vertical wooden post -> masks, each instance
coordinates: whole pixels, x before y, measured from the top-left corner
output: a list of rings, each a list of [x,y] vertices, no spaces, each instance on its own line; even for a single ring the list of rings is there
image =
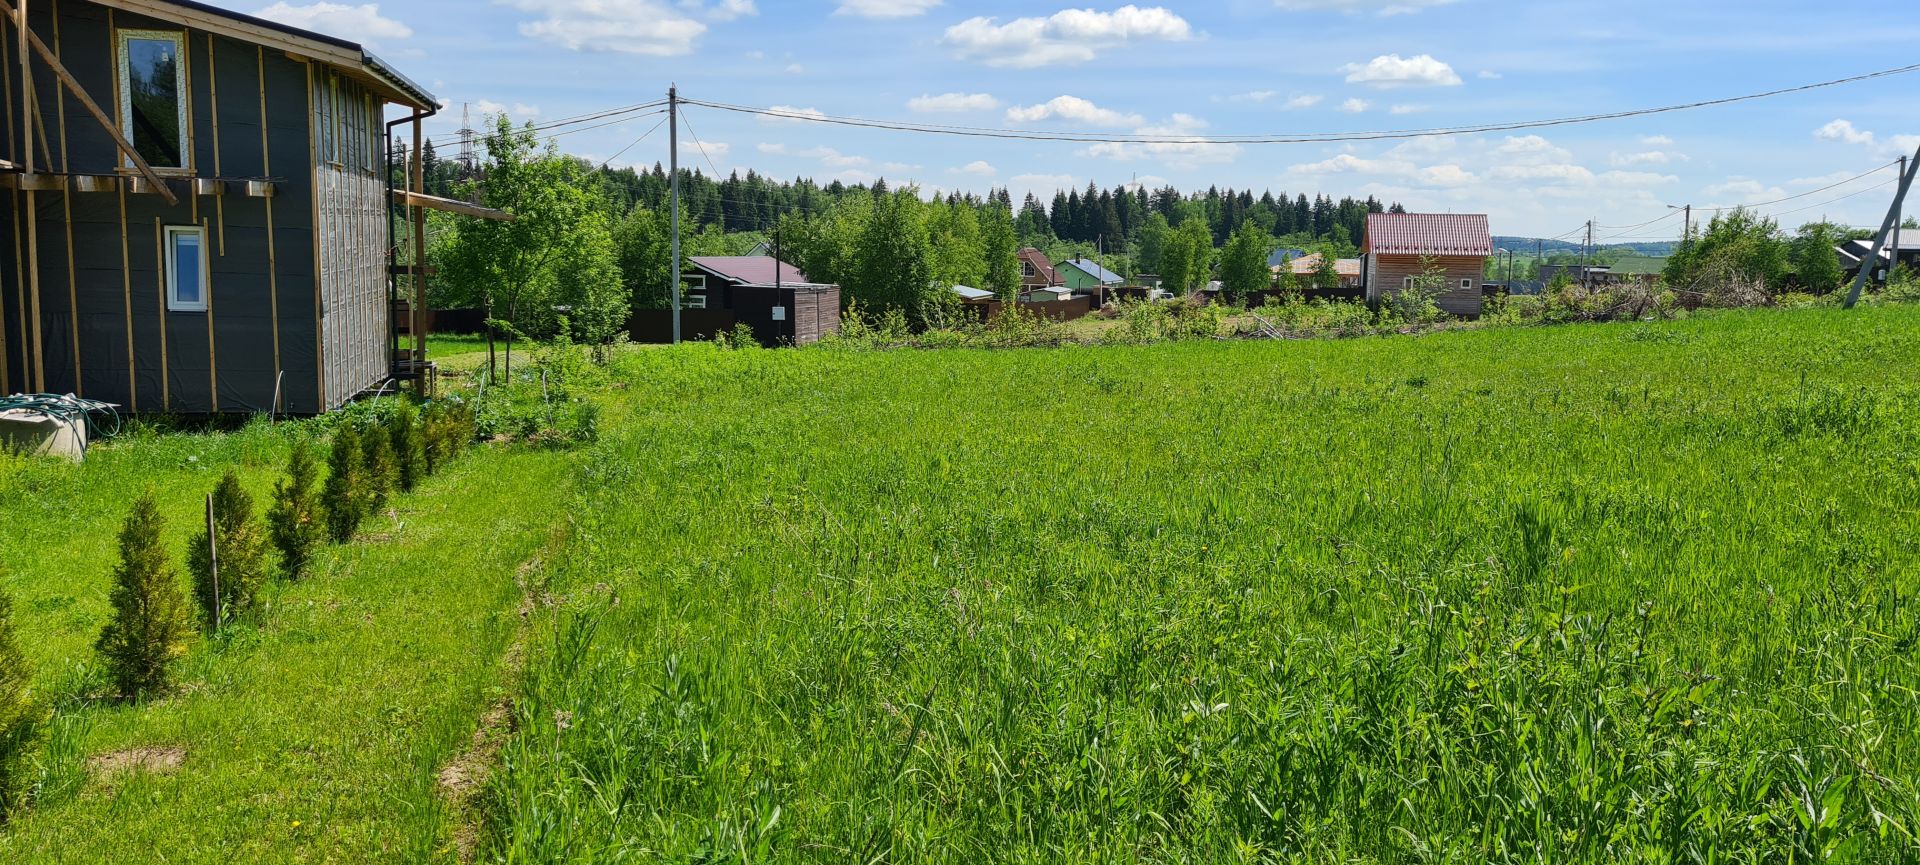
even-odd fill
[[[40,277],[38,263],[37,193],[31,189],[26,192],[25,220],[27,224],[27,270],[31,328],[32,390],[45,392],[45,360],[40,303]],[[31,65],[29,59],[28,0],[21,0],[15,11],[15,21],[18,40],[17,54],[21,75],[21,93],[22,111],[26,130],[24,174],[29,177],[35,174],[37,166],[31,134],[37,114]]]
[[[284,372],[281,359],[280,334],[274,216],[274,198],[270,195],[264,199],[266,226],[266,244],[274,368],[276,375],[275,402],[271,410],[277,413],[282,409],[280,383]],[[258,73],[260,89],[260,117],[263,175],[271,178],[272,172],[266,91],[264,46],[258,49]]]

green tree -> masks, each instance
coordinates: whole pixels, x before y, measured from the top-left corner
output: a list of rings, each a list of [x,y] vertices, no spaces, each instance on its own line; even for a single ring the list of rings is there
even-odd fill
[[[1254,221],[1246,220],[1234,231],[1221,255],[1220,274],[1223,290],[1229,303],[1238,304],[1255,293],[1271,288],[1273,278],[1268,261],[1273,249],[1273,241],[1270,235]]]
[[[633,310],[670,309],[671,247],[670,229],[665,223],[665,215],[643,207],[636,207],[613,228],[613,240],[622,281]]]
[[[1300,283],[1294,272],[1292,255],[1283,255],[1280,262],[1275,283],[1275,287],[1280,291],[1290,295],[1297,293],[1300,289]]]
[[[1018,257],[1019,243],[1011,212],[998,204],[988,203],[982,219],[982,246],[986,269],[985,284],[977,287],[993,292],[1003,302],[1012,302],[1018,293],[1021,282],[1021,269]]]
[[[875,198],[872,211],[855,244],[850,278],[843,283],[851,299],[876,315],[897,309],[914,329],[924,329],[943,318],[942,313],[954,297],[948,287],[935,288],[932,245],[917,196],[909,189]]]
[[[1707,295],[1716,295],[1735,285],[1752,285],[1771,290],[1783,288],[1788,270],[1788,247],[1781,235],[1776,221],[1741,208],[1714,217],[1704,229],[1696,227],[1669,261],[1664,271],[1665,281],[1675,288]]]
[[[1166,217],[1155,211],[1140,228],[1136,245],[1136,264],[1139,272],[1164,275],[1163,254],[1172,229]]]
[[[1197,217],[1189,217],[1180,223],[1166,240],[1161,256],[1161,273],[1164,287],[1177,294],[1186,295],[1202,287],[1210,279],[1213,244],[1211,232],[1205,220]]]
[[[169,664],[185,652],[186,612],[178,578],[163,546],[164,520],[150,492],[137,500],[119,535],[120,557],[109,601],[113,614],[95,644],[120,694],[130,698],[162,692],[169,686]]]
[[[1825,222],[1803,225],[1792,243],[1792,262],[1799,284],[1808,291],[1817,294],[1825,294],[1837,289],[1844,276],[1836,247],[1842,241],[1842,230]]]
[[[933,281],[943,290],[957,284],[979,288],[987,281],[987,266],[985,245],[975,208],[969,205],[936,203],[924,206],[928,212],[928,231],[931,244]]]
[[[460,219],[453,223],[453,235],[440,251],[442,278],[455,293],[482,308],[490,321],[504,322],[508,336],[506,372],[511,373],[512,341],[517,334],[543,335],[557,324],[556,305],[587,304],[591,309],[586,318],[604,333],[580,334],[581,338],[611,336],[612,309],[625,310],[626,298],[621,294],[617,260],[597,188],[590,190],[591,177],[578,161],[561,156],[551,141],[543,150],[531,125],[517,130],[503,114],[486,137],[485,183],[472,188],[484,205],[514,214],[514,220]],[[489,370],[497,370],[489,336]]]
[[[254,609],[266,577],[265,551],[267,540],[255,516],[252,498],[242,486],[236,473],[228,471],[213,491],[213,550],[209,551],[207,530],[203,529],[196,534],[188,549],[188,565],[203,626],[209,633]]]
[[[324,485],[323,500],[329,534],[335,542],[344,543],[351,540],[370,511],[370,499],[364,465],[365,454],[356,423],[342,423],[334,434],[329,461],[329,474]]]
[[[1309,279],[1312,287],[1321,290],[1331,290],[1339,288],[1340,284],[1335,249],[1329,245],[1323,245],[1317,252],[1319,257],[1315,262]]]
[[[274,501],[268,512],[268,521],[272,542],[279,554],[283,572],[288,579],[297,579],[305,574],[311,563],[314,551],[325,538],[327,519],[314,489],[318,468],[310,444],[303,439],[295,443],[289,461],[287,476],[276,485]]]

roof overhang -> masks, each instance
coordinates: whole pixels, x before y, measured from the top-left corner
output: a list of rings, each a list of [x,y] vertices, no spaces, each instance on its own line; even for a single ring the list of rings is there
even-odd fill
[[[425,110],[436,108],[439,102],[432,94],[354,42],[294,27],[192,0],[92,0],[98,4],[126,12],[179,23],[200,30],[280,50],[299,57],[326,63],[374,87],[393,102]]]

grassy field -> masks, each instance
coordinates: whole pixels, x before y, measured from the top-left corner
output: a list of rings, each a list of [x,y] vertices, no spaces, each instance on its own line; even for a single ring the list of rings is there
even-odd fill
[[[455,860],[467,818],[435,783],[497,698],[514,695],[513,724],[484,796],[478,858],[506,862],[1909,862],[1920,856],[1920,542],[1920,386],[1920,308],[1732,314],[1671,323],[1504,329],[1334,342],[1214,342],[1010,351],[630,351],[612,371],[599,445],[570,452],[489,446],[408,498],[360,544],[336,550],[313,579],[274,590],[270,612],[241,633],[194,647],[179,695],[137,707],[83,699],[120,517],[140,490],[155,489],[180,535],[221,468],[238,465],[261,496],[297,427],[132,439],[103,449],[83,468],[0,461],[0,561],[42,689],[66,699],[45,759],[47,796],[0,836],[0,861],[92,862],[140,849],[174,862]],[[134,748],[181,749],[176,769],[118,777],[89,767]]]

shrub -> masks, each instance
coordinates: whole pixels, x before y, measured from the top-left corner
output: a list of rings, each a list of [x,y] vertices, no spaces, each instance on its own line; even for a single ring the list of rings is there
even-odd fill
[[[399,471],[390,433],[377,422],[369,422],[360,435],[364,452],[364,492],[367,515],[372,515],[385,507],[392,492],[398,485]]]
[[[26,758],[36,741],[45,713],[30,692],[31,676],[26,660],[14,639],[11,598],[0,591],[0,824],[19,805],[25,791]]]
[[[222,624],[253,610],[266,577],[265,551],[266,539],[254,515],[253,502],[234,472],[228,471],[213,492],[213,524],[214,556],[209,557],[208,534],[204,529],[197,533],[188,551],[188,564],[194,587],[194,598],[200,609],[202,623],[208,631],[216,631]]]
[[[396,479],[399,490],[410,492],[428,475],[420,418],[412,403],[403,399],[388,420],[387,429],[395,459],[397,471]]]
[[[136,502],[119,535],[121,562],[116,569],[110,602],[113,612],[96,645],[120,694],[129,698],[163,691],[169,683],[168,665],[185,651],[184,637],[187,629],[185,604],[176,575],[162,544],[164,520],[150,492]]]
[[[314,551],[324,539],[327,521],[314,489],[317,467],[310,444],[303,439],[295,444],[289,462],[287,477],[276,485],[274,503],[267,514],[272,541],[279,553],[283,572],[288,579],[297,579],[305,574],[311,563]]]
[[[356,424],[347,423],[341,425],[334,435],[329,463],[329,475],[324,485],[323,500],[329,534],[335,542],[343,543],[351,540],[370,510],[364,459],[364,448]]]
[[[475,438],[477,426],[474,411],[470,403],[449,400],[429,404],[424,415],[423,436],[429,473],[437,472],[453,462]]]

